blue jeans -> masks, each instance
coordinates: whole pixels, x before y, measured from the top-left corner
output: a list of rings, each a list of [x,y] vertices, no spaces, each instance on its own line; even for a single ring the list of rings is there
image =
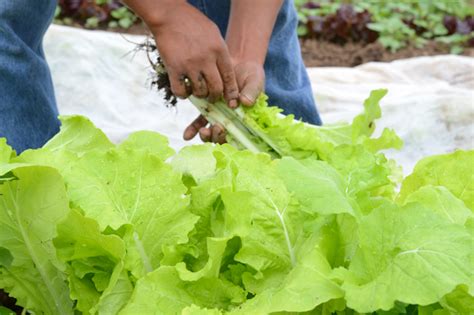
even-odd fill
[[[42,44],[42,39],[53,17],[57,1],[47,0],[34,1],[26,0],[0,0],[0,137],[6,137],[10,145],[19,152],[29,148],[36,148],[41,146],[59,131],[59,124],[54,92],[50,72],[43,53]]]
[[[53,0],[0,0],[0,137],[6,137],[9,143],[18,153],[26,149],[40,147],[59,131],[58,115],[50,72],[42,48],[42,39],[53,17],[57,1]],[[310,83],[302,59],[296,31],[297,17],[292,0],[285,0],[277,19],[271,39],[265,64],[266,82],[265,90],[269,97],[269,103],[281,107],[286,114],[294,114],[296,118],[315,124],[322,124],[315,106]],[[189,2],[199,9],[218,25],[223,35],[225,34],[230,10],[230,0],[189,0]]]

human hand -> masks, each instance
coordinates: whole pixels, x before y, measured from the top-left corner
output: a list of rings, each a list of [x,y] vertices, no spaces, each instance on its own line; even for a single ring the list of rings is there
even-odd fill
[[[155,37],[158,50],[167,70],[170,80],[172,92],[180,98],[185,98],[192,94],[197,97],[208,98],[210,102],[214,102],[223,96],[228,103],[230,107],[237,108],[238,88],[231,59],[225,43],[216,25],[200,12],[186,2],[175,2],[160,10],[165,13],[154,23],[147,23]],[[191,85],[185,84],[188,78]]]
[[[239,90],[239,102],[246,106],[252,106],[255,102],[257,98],[263,90],[265,81],[265,75],[263,66],[255,62],[233,60],[234,65],[235,63],[234,70]],[[185,140],[189,140],[195,137],[199,133],[201,139],[205,142],[212,142],[221,144],[225,142],[226,133],[223,127],[219,125],[208,126],[208,121],[201,115],[193,121],[185,130],[183,137]]]
[[[252,106],[255,102],[259,95],[263,92],[265,83],[265,74],[263,66],[257,62],[249,61],[242,61],[233,59],[234,70],[237,82],[239,89],[239,100],[243,105],[248,106]]]

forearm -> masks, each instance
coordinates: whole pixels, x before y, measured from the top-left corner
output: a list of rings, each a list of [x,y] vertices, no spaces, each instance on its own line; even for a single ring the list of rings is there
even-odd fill
[[[229,51],[233,59],[240,61],[247,61],[256,62],[263,65],[267,52],[269,42],[277,16],[283,2],[283,0],[233,0],[231,6],[231,13],[226,38]]]
[[[187,0],[122,0],[122,2],[138,15],[150,28],[155,26],[159,26],[165,15],[170,14],[171,9],[173,9],[180,5],[187,4]]]

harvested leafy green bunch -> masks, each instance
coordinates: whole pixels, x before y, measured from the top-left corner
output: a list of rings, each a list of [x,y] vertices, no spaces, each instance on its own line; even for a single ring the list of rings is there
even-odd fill
[[[254,152],[225,145],[206,144],[187,147],[175,154],[164,136],[148,131],[135,132],[120,144],[114,144],[86,118],[78,116],[62,117],[62,131],[40,149],[26,151],[17,156],[4,139],[0,141],[0,287],[17,299],[18,305],[35,314],[421,314],[472,314],[474,310],[473,261],[474,210],[473,150],[422,159],[412,174],[401,182],[401,193],[397,190],[399,171],[394,161],[387,160],[379,150],[401,146],[401,142],[393,131],[384,131],[378,139],[371,138],[380,110],[378,103],[386,91],[378,89],[365,101],[364,112],[351,123],[324,127],[310,126],[279,115],[278,109],[267,106],[264,95],[254,107],[238,111],[235,124],[259,135],[258,139],[249,132],[246,139],[229,139],[239,144],[254,144]]]

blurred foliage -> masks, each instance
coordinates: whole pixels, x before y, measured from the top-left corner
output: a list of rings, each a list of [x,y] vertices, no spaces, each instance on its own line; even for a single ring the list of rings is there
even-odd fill
[[[350,41],[370,43],[376,40],[392,52],[411,44],[421,48],[428,40],[435,40],[449,45],[453,53],[461,52],[463,48],[467,46],[474,47],[474,6],[471,1],[461,0],[420,0],[416,1],[408,0],[388,1],[378,0],[321,0],[317,1],[305,0],[295,0],[300,21],[298,31],[301,37],[327,40],[333,42],[343,44]]]
[[[59,24],[74,25],[80,25],[84,27],[92,29],[99,28],[118,28],[127,29],[139,21],[138,17],[118,0],[59,0],[54,21]]]
[[[298,33],[301,38],[323,40],[343,45],[348,42],[370,43],[378,41],[386,48],[392,51],[411,45],[422,47],[427,41],[434,40],[448,45],[453,53],[461,53],[464,47],[474,47],[474,7],[473,0],[399,0],[395,1],[383,0],[294,0],[298,11],[299,22]],[[71,25],[80,25],[87,28],[104,28],[127,29],[139,21],[136,15],[117,0],[59,0],[56,15],[56,23]]]

